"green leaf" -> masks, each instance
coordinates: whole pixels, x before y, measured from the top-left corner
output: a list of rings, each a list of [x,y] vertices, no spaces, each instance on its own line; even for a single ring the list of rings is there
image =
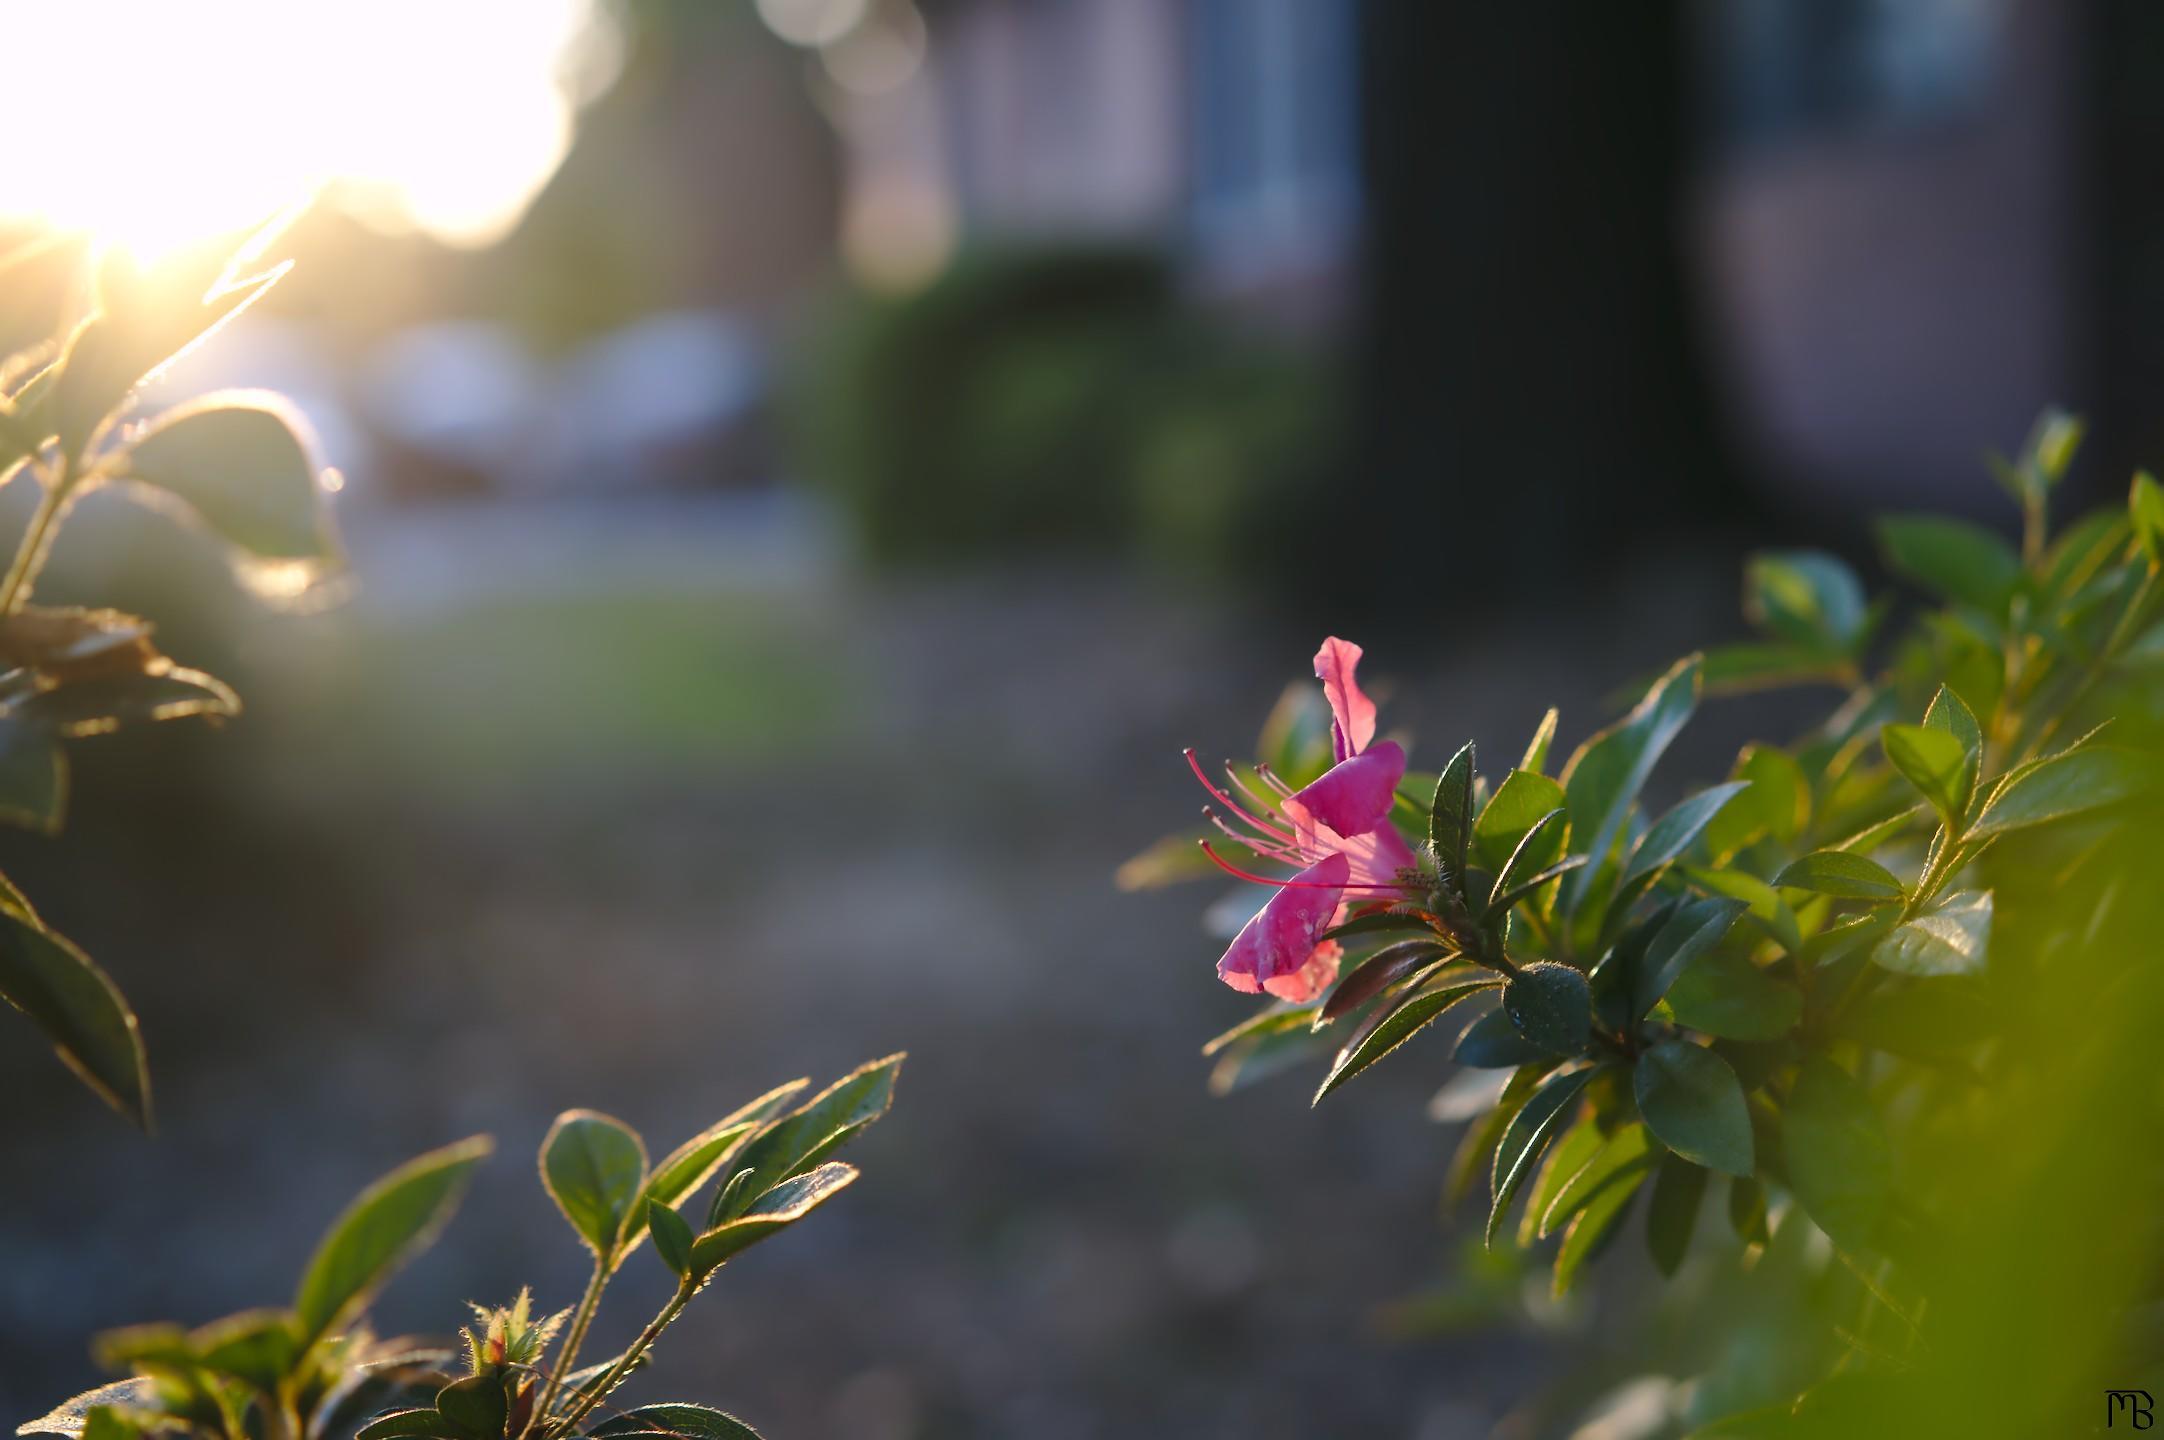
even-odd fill
[[[158,416],[129,448],[125,478],[148,490],[151,504],[174,501],[221,539],[255,561],[280,562],[309,573],[337,564],[340,550],[330,528],[320,478],[323,469],[304,421],[282,398],[262,392],[225,392],[206,396]]]
[[[1514,906],[1529,899],[1554,881],[1583,867],[1587,862],[1587,856],[1572,856],[1547,866],[1520,880],[1514,880],[1509,889],[1503,891],[1499,885],[1492,895],[1483,917],[1483,924],[1494,925],[1503,921]]]
[[[597,1256],[606,1256],[614,1247],[628,1213],[647,1177],[648,1159],[642,1139],[631,1128],[612,1117],[590,1110],[571,1110],[559,1115],[542,1143],[539,1160],[542,1183],[568,1221]]]
[[[1871,951],[1872,962],[1887,970],[1914,976],[1942,976],[1974,973],[1982,967],[1987,957],[1993,909],[1991,892],[1970,892],[1951,894],[1932,911],[1896,926]]]
[[[1201,848],[1196,833],[1184,832],[1165,837],[1121,864],[1115,872],[1115,886],[1123,892],[1152,890],[1221,873]],[[1221,850],[1232,863],[1241,863],[1253,853],[1242,847],[1234,847],[1220,837]]]
[[[1893,1175],[1891,1150],[1879,1119],[1861,1085],[1837,1066],[1820,1056],[1806,1060],[1783,1113],[1782,1142],[1790,1188],[1814,1222],[1840,1245],[1851,1250],[1869,1248],[1891,1195]]]
[[[1502,868],[1528,835],[1550,815],[1564,807],[1564,790],[1559,783],[1535,771],[1513,770],[1481,809],[1472,829],[1472,852],[1482,866],[1493,871]],[[1551,833],[1552,848],[1541,853],[1534,870],[1551,862],[1560,853],[1564,833],[1559,826]]]
[[[1804,825],[1809,806],[1809,787],[1799,763],[1778,747],[1754,744],[1742,748],[1730,777],[1747,788],[1722,807],[1703,830],[1705,850],[1717,862],[1768,834],[1785,845],[1793,840]]]
[[[1321,1008],[1312,1010],[1316,1029],[1333,1021],[1394,986],[1455,956],[1440,940],[1414,939],[1395,943],[1376,952],[1340,979]]]
[[[18,1425],[16,1435],[51,1434],[74,1438],[82,1436],[89,1412],[102,1407],[145,1408],[152,1406],[157,1400],[156,1382],[145,1377],[133,1377],[100,1386],[69,1399],[40,1418]]]
[[[1831,896],[1882,903],[1900,902],[1907,894],[1899,880],[1881,866],[1859,854],[1841,850],[1819,850],[1790,863],[1773,877],[1773,886],[1806,890]]]
[[[1552,707],[1545,712],[1517,768],[1524,771],[1538,773],[1543,772],[1551,749],[1559,718],[1559,711]]]
[[[240,699],[225,683],[206,673],[178,666],[161,657],[142,672],[89,678],[40,691],[19,702],[7,712],[13,719],[70,739],[111,732],[127,723],[154,722],[202,716],[226,719],[240,713]]]
[[[1553,1293],[1560,1298],[1572,1289],[1587,1263],[1599,1253],[1616,1228],[1643,1183],[1652,1162],[1648,1159],[1615,1174],[1608,1182],[1590,1195],[1572,1219],[1557,1253],[1554,1270]]]
[[[688,1440],[762,1440],[757,1432],[744,1422],[713,1408],[697,1404],[679,1402],[648,1405],[621,1412],[587,1432],[595,1437],[642,1435],[678,1436]]]
[[[1651,769],[1695,708],[1700,685],[1699,659],[1695,655],[1678,662],[1655,684],[1637,707],[1622,721],[1588,740],[1572,757],[1562,776],[1574,852],[1588,855],[1592,863],[1565,880],[1560,897],[1562,913],[1573,916],[1583,902]]]
[[[1505,912],[1535,874],[1543,874],[1562,850],[1564,810],[1558,806],[1549,811],[1524,832],[1497,875],[1488,897],[1484,923],[1492,924]]]
[[[452,1423],[433,1407],[396,1410],[381,1414],[358,1429],[353,1440],[406,1440],[410,1437],[424,1437],[428,1440],[451,1440],[455,1433]]]
[[[1613,1187],[1650,1168],[1658,1151],[1645,1125],[1634,1121],[1618,1129],[1592,1158],[1559,1189],[1540,1217],[1539,1233],[1543,1238],[1564,1227],[1575,1215]]]
[[[1997,785],[1967,836],[1974,840],[2051,822],[2131,798],[2152,787],[2156,772],[2149,759],[2137,751],[2105,746],[2093,746],[2053,756],[2011,773]]]
[[[1679,907],[1653,935],[1632,976],[1629,1021],[1634,1023],[1661,1001],[1692,961],[1722,941],[1746,907],[1744,902],[1726,896],[1697,899]]]
[[[1749,1174],[1753,1167],[1753,1142],[1747,1103],[1740,1083],[1727,1063],[1709,1049],[1682,1041],[1667,1041],[1648,1050],[1637,1059],[1632,1083],[1640,1111],[1653,1135],[1678,1154],[1701,1165],[1733,1175]]]
[[[2151,566],[2164,565],[2164,489],[2150,473],[2143,471],[2134,475],[2129,496],[2129,514],[2135,535]]]
[[[1534,1092],[1505,1129],[1498,1146],[1491,1173],[1492,1202],[1486,1228],[1486,1243],[1492,1247],[1507,1209],[1544,1148],[1560,1126],[1571,1105],[1595,1072],[1590,1068],[1551,1074]]]
[[[1868,606],[1861,581],[1847,564],[1833,555],[1815,551],[1766,552],[1752,557],[1746,568],[1745,614],[1755,624],[1789,642],[1804,648],[1846,656],[1853,653],[1867,634]]]
[[[1666,1277],[1673,1277],[1687,1253],[1710,1172],[1674,1154],[1663,1155],[1656,1173],[1648,1214],[1647,1237],[1649,1251],[1657,1269]]]
[[[2038,417],[2024,455],[2023,472],[2037,477],[2046,488],[2056,486],[2064,479],[2085,434],[2086,424],[2078,417],[2054,407],[2047,409]]]
[[[449,1384],[436,1393],[435,1409],[456,1435],[464,1440],[502,1440],[506,1433],[509,1417],[509,1400],[504,1376],[500,1374],[476,1374]]]
[[[1512,1068],[1544,1058],[1544,1053],[1523,1038],[1504,1011],[1499,1008],[1479,1018],[1461,1036],[1451,1056],[1453,1064],[1482,1069]]]
[[[51,834],[58,833],[64,816],[68,784],[68,771],[65,753],[46,731],[0,713],[0,821]]]
[[[1793,954],[1802,948],[1803,942],[1797,917],[1772,885],[1742,870],[1688,866],[1684,872],[1692,883],[1714,895],[1742,901],[1746,907],[1745,913],[1786,951]]]
[[[1587,1115],[1558,1136],[1548,1147],[1538,1175],[1528,1191],[1517,1238],[1520,1248],[1530,1247],[1539,1237],[1541,1218],[1567,1185],[1594,1160],[1608,1142],[1595,1116]]]
[[[619,1264],[645,1238],[650,1201],[673,1208],[704,1184],[768,1117],[764,1112],[747,1118],[727,1118],[684,1143],[655,1166],[639,1196],[628,1209],[613,1250],[613,1264]],[[805,1086],[801,1080],[753,1104],[772,1103],[777,1106]]]
[[[321,1241],[304,1274],[294,1302],[303,1347],[351,1321],[395,1270],[433,1241],[456,1208],[475,1165],[493,1149],[488,1137],[477,1136],[417,1157],[373,1183],[344,1212]]]
[[[1729,1184],[1728,1213],[1731,1227],[1737,1238],[1747,1245],[1765,1246],[1770,1240],[1764,1185],[1752,1177],[1732,1177]]]
[[[1775,979],[1743,957],[1716,951],[1701,955],[1680,974],[1665,998],[1676,1023],[1717,1037],[1748,1041],[1771,1041],[1787,1033],[1801,1020],[1802,994],[1792,986]]]
[[[1355,917],[1325,930],[1317,937],[1318,941],[1342,939],[1350,937],[1418,930],[1429,935],[1434,933],[1431,923],[1421,915],[1386,910]]]
[[[1996,617],[2003,615],[2021,572],[2019,557],[2001,537],[1970,522],[1932,516],[1905,516],[1882,519],[1877,526],[1882,549],[1889,566],[1940,597],[1974,607]]]
[[[1591,1001],[1586,976],[1571,966],[1550,962],[1537,962],[1521,967],[1503,987],[1503,1011],[1521,1036],[1539,1049],[1558,1054],[1577,1054],[1589,1043],[1591,1028]]]
[[[1948,686],[1941,685],[1927,709],[1923,723],[1926,728],[1953,735],[1969,757],[1972,767],[1978,763],[1981,755],[1983,738],[1978,720],[1960,696]]]
[[[1623,868],[1615,903],[1628,904],[1659,871],[1682,855],[1730,803],[1751,786],[1748,781],[1732,781],[1703,790],[1677,804],[1646,830],[1630,851]]]
[[[695,1237],[690,1226],[675,1209],[651,1198],[646,1205],[648,1225],[657,1252],[670,1271],[680,1277],[687,1273],[691,1262],[691,1252]]]
[[[1967,749],[1960,738],[1950,731],[1926,726],[1890,724],[1880,730],[1881,744],[1890,763],[1923,795],[1950,825],[1959,825],[1976,778],[1976,752]]]
[[[1312,1102],[1316,1103],[1351,1078],[1397,1048],[1453,1006],[1475,994],[1495,988],[1496,982],[1490,977],[1447,985],[1434,989],[1414,991],[1397,1002],[1340,1050]]]
[[[755,1196],[812,1167],[881,1118],[891,1106],[895,1081],[905,1055],[898,1053],[858,1068],[745,1145],[736,1166],[753,1172],[748,1192]],[[718,1211],[709,1215],[709,1226],[734,1217]]]
[[[0,908],[0,996],[33,1020],[69,1068],[104,1101],[146,1130],[151,1127],[151,1095],[147,1064],[136,1018],[111,980],[69,940],[38,925],[32,917],[10,905]]]
[[[759,1195],[738,1215],[700,1234],[692,1245],[689,1273],[701,1283],[723,1264],[743,1250],[805,1217],[858,1178],[857,1168],[844,1162],[829,1162],[790,1178]]]
[[[195,1331],[189,1339],[204,1368],[216,1374],[241,1381],[268,1393],[293,1372],[301,1354],[291,1311],[263,1308],[243,1312],[209,1324]]]
[[[1430,820],[1430,844],[1438,863],[1454,885],[1459,884],[1466,865],[1473,810],[1474,748],[1469,740],[1445,766],[1438,780]]]
[[[1206,1057],[1214,1056],[1243,1041],[1309,1029],[1316,1013],[1315,1007],[1307,1004],[1295,1005],[1281,1001],[1273,1001],[1212,1038],[1201,1047],[1201,1054]]]

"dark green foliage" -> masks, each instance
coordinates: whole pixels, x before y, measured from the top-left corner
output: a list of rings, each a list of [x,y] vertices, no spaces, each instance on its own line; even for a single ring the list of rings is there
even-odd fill
[[[1165,259],[1145,250],[1106,248],[1004,248],[965,255],[922,291],[900,297],[854,293],[835,303],[801,358],[788,400],[794,460],[810,479],[838,494],[868,553],[884,562],[917,563],[960,555],[1011,557],[1020,549],[1076,546],[1118,547],[1236,574],[1305,538],[1294,517],[1325,494],[1334,426],[1330,394],[1313,361],[1254,336],[1235,334],[1184,305]]]
[[[1576,1285],[1648,1187],[1647,1244],[1663,1275],[1740,1274],[1734,1265],[1683,1267],[1692,1247],[1754,1267],[1752,1282],[1787,1308],[1752,1342],[1784,1357],[1777,1370],[1699,1386],[1685,1425],[1707,1435],[2042,1434],[2078,1429],[2069,1406],[2118,1381],[2136,1323],[2163,1299],[2164,1233],[2149,1214],[2155,1136],[2164,1127],[2153,1057],[2164,997],[2154,938],[2164,930],[2164,489],[2138,476],[2125,507],[2051,531],[2048,502],[2069,463],[2080,425],[2054,413],[1999,475],[2021,509],[2021,545],[1970,522],[1906,516],[1881,527],[1886,566],[1927,598],[1899,625],[1839,560],[1797,551],[1757,557],[1746,570],[1745,606],[1759,639],[1677,663],[1626,717],[1580,744],[1556,782],[1543,774],[1552,718],[1524,765],[1499,779],[1473,775],[1470,746],[1451,762],[1433,814],[1406,820],[1444,858],[1468,835],[1466,876],[1428,877],[1342,932],[1385,925],[1399,955],[1420,942],[1502,979],[1502,1004],[1465,1029],[1449,1059],[1512,1072],[1492,1110],[1472,1115],[1447,1179],[1453,1201],[1483,1169],[1494,1180],[1486,1233],[1497,1242],[1514,1196],[1529,1195],[1520,1245],[1556,1237],[1555,1289]],[[1799,692],[1791,742],[1745,746],[1725,784],[1695,790],[1654,819],[1640,801],[1650,773],[1702,695],[1801,681],[1844,693]],[[1727,1227],[1697,1225],[1710,1173],[1727,1175]],[[1693,1353],[1717,1377],[1727,1361],[1709,1334]],[[1359,1040],[1342,1052],[1325,1088],[1352,1078]]]

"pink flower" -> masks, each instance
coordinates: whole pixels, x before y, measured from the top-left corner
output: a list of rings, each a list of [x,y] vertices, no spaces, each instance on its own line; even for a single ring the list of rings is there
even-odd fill
[[[1416,856],[1387,818],[1407,760],[1396,742],[1373,743],[1376,709],[1354,678],[1362,649],[1332,636],[1319,650],[1314,663],[1332,710],[1335,766],[1296,792],[1262,766],[1256,772],[1269,794],[1259,793],[1227,766],[1228,781],[1241,798],[1212,783],[1189,749],[1186,756],[1199,781],[1229,814],[1204,809],[1214,826],[1258,855],[1296,869],[1289,879],[1276,879],[1232,867],[1205,840],[1202,847],[1221,868],[1241,878],[1277,887],[1277,891],[1239,933],[1217,966],[1223,983],[1246,993],[1264,992],[1296,1004],[1315,999],[1335,979],[1342,950],[1335,942],[1320,939],[1347,908],[1347,891],[1357,900],[1387,901],[1419,894]]]

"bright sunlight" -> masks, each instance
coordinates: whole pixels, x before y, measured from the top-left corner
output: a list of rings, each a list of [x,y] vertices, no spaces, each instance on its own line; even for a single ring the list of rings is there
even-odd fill
[[[26,143],[13,147],[0,182],[0,215],[88,230],[147,254],[239,226],[328,190],[340,205],[381,229],[418,229],[452,244],[486,244],[510,230],[568,150],[576,106],[605,82],[614,64],[614,32],[593,0],[307,0],[71,0],[67,4],[24,7],[10,15],[11,101]]]

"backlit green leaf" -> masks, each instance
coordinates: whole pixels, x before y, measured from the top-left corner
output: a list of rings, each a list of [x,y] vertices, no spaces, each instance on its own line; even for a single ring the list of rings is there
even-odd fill
[[[699,1235],[691,1247],[689,1273],[700,1281],[743,1250],[805,1217],[858,1178],[858,1169],[844,1162],[829,1162],[793,1176],[756,1197],[735,1216]]]
[[[102,1099],[146,1130],[151,1124],[150,1086],[143,1046],[134,1014],[110,979],[70,941],[39,926],[26,912],[0,906],[0,996],[36,1023],[64,1062]]]
[[[1395,1050],[1452,1007],[1475,994],[1495,988],[1496,981],[1486,977],[1411,993],[1383,1012],[1373,1024],[1341,1049],[1314,1097],[1314,1103],[1381,1058]]]
[[[1652,688],[1636,708],[1618,724],[1591,738],[1573,755],[1563,774],[1573,851],[1590,856],[1592,863],[1565,879],[1559,900],[1563,913],[1576,914],[1652,768],[1695,708],[1700,684],[1698,656],[1679,661]]]
[[[2062,819],[2139,795],[2154,786],[2156,767],[2138,751],[2098,745],[2053,756],[2009,775],[1996,786],[1968,834],[1973,840]]]
[[[1525,838],[1548,816],[1564,806],[1564,791],[1558,782],[1534,771],[1516,770],[1508,775],[1483,807],[1473,826],[1473,853],[1479,864],[1490,870],[1501,870]],[[1559,821],[1549,834],[1551,845],[1537,852],[1536,870],[1554,860],[1561,852],[1564,831]]]
[[[696,1404],[678,1402],[647,1405],[618,1413],[587,1432],[594,1437],[673,1436],[689,1440],[762,1440],[757,1432],[744,1422],[713,1408]]]
[[[1932,516],[1907,516],[1882,519],[1877,526],[1882,549],[1890,567],[1942,598],[1973,606],[1992,616],[2002,616],[2020,574],[2020,560],[2011,547],[1997,535],[1970,522]]]
[[[1498,1145],[1491,1174],[1492,1202],[1486,1229],[1486,1242],[1492,1246],[1508,1207],[1546,1145],[1565,1120],[1570,1107],[1594,1073],[1590,1068],[1553,1074],[1544,1080],[1507,1126]]]
[[[751,1171],[750,1194],[756,1195],[804,1172],[881,1118],[891,1106],[895,1081],[905,1056],[899,1053],[860,1067],[749,1142],[733,1165]],[[734,1218],[724,1212],[710,1215],[710,1225]]]
[[[1447,763],[1438,780],[1431,813],[1429,839],[1436,859],[1454,884],[1459,883],[1467,862],[1473,816],[1475,755],[1472,742],[1468,741]]]
[[[1802,995],[1795,987],[1777,980],[1742,956],[1717,951],[1701,955],[1681,972],[1665,999],[1676,1022],[1712,1036],[1747,1041],[1770,1041],[1788,1033],[1802,1017]]]
[[[1880,731],[1881,744],[1889,761],[1933,806],[1950,824],[1959,824],[1976,778],[1976,755],[1952,731],[1925,726],[1887,725]]]
[[[1677,908],[1652,936],[1631,977],[1632,991],[1628,1019],[1634,1023],[1659,1003],[1692,961],[1722,941],[1746,907],[1742,901],[1727,897],[1711,897],[1692,901]]]
[[[575,1110],[559,1115],[541,1145],[540,1170],[543,1185],[581,1238],[600,1256],[614,1249],[628,1212],[647,1178],[648,1161],[643,1141],[632,1129],[612,1117],[591,1110]]]
[[[1793,861],[1772,878],[1774,886],[1807,890],[1840,898],[1859,899],[1876,903],[1899,902],[1907,894],[1900,881],[1883,867],[1857,853],[1840,850],[1820,850]]]
[[[1674,1154],[1663,1155],[1656,1173],[1647,1222],[1648,1249],[1657,1269],[1665,1276],[1674,1276],[1688,1250],[1710,1172]]]
[[[396,1269],[434,1239],[457,1206],[474,1166],[493,1148],[487,1137],[475,1137],[418,1157],[371,1184],[344,1212],[321,1241],[300,1282],[294,1305],[303,1346],[349,1322]]]
[[[1872,962],[1896,973],[1918,976],[1940,976],[1974,973],[1984,965],[1988,952],[1993,910],[1993,896],[1988,892],[1959,892],[1944,899],[1934,910],[1897,925],[1871,951]]]
[[[125,477],[150,491],[147,500],[174,500],[215,535],[256,562],[277,562],[300,569],[289,573],[288,589],[302,588],[292,579],[335,564],[339,557],[320,480],[323,469],[301,416],[279,397],[259,392],[229,392],[206,396],[157,417],[129,448]]]

